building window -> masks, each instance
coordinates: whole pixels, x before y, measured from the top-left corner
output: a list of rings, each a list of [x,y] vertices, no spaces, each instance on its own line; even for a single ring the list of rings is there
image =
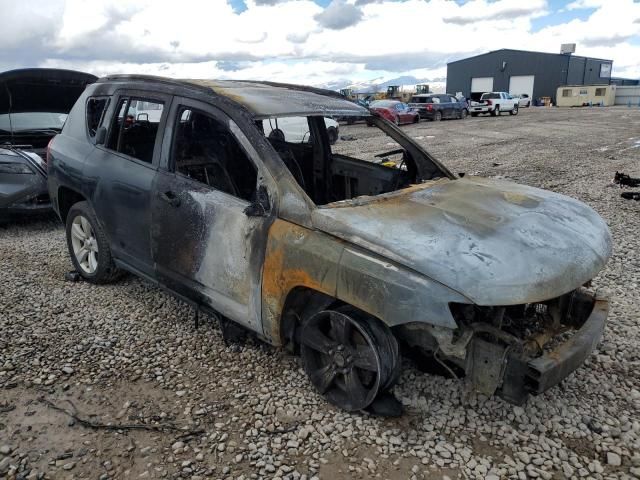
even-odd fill
[[[562,93],[562,97],[570,97],[572,93],[572,90],[570,89],[563,89]]]
[[[609,63],[604,63],[600,65],[600,77],[603,78],[609,78],[611,75],[611,71],[612,65]]]
[[[606,90],[606,88],[596,88],[595,92],[595,96],[597,97],[601,97],[605,96]]]
[[[582,96],[587,96],[588,94],[588,90],[586,89],[580,89],[579,95]]]

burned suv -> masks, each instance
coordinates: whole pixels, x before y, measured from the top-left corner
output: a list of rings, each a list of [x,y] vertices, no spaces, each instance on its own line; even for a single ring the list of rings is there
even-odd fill
[[[55,210],[65,224],[70,258],[82,277],[93,284],[111,281],[124,269],[157,284],[201,311],[209,312],[249,329],[267,342],[299,352],[311,383],[330,402],[349,411],[364,409],[385,397],[399,374],[401,352],[417,352],[470,382],[477,390],[518,403],[553,386],[582,364],[603,334],[608,304],[585,287],[607,262],[612,248],[607,225],[591,208],[566,196],[501,180],[469,176],[458,178],[402,130],[333,92],[293,85],[245,81],[180,81],[144,76],[111,76],[90,85],[75,104],[62,131],[50,144],[49,189]],[[365,117],[375,128],[358,125],[331,146],[324,117]],[[304,120],[309,132],[301,136],[264,135],[275,119],[292,117]]]

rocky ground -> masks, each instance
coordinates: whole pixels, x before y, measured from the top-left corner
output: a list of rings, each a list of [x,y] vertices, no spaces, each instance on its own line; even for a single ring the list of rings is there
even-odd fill
[[[623,108],[585,109],[523,109],[517,117],[481,118],[403,126],[454,171],[499,176],[573,196],[593,206],[609,223],[615,242],[614,256],[593,285],[612,294],[611,311],[604,341],[587,363],[561,385],[519,407],[468,392],[462,381],[420,373],[408,363],[395,391],[406,407],[405,416],[394,420],[341,412],[327,404],[312,390],[296,358],[253,340],[243,345],[224,346],[219,328],[210,322],[194,330],[191,309],[131,275],[108,287],[66,282],[63,275],[70,269],[62,228],[52,217],[12,223],[0,230],[0,478],[216,478],[338,479],[573,478],[640,478],[640,255],[640,203],[620,198],[620,190],[610,184],[616,169],[640,177],[640,110]],[[355,125],[349,132],[364,139],[372,129]]]

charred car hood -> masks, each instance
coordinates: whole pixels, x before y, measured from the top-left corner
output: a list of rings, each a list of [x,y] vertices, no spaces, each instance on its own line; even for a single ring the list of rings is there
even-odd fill
[[[58,69],[35,68],[15,70],[0,73],[0,114],[32,112],[47,112],[68,113],[87,85],[96,81],[97,77],[87,73]]]
[[[439,282],[460,293],[478,305],[512,305],[548,300],[575,289],[594,277],[603,267],[611,254],[611,238],[607,225],[595,211],[575,199],[548,191],[504,181],[479,177],[467,177],[455,180],[443,179],[377,197],[367,197],[335,203],[315,210],[313,214],[314,227],[375,252]]]

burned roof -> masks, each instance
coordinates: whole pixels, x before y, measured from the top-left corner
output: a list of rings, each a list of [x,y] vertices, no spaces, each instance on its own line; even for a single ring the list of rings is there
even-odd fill
[[[113,75],[100,80],[123,80],[157,82],[196,88],[201,91],[204,89],[225,97],[243,106],[258,119],[263,118],[293,116],[364,116],[369,114],[367,109],[347,99],[337,92],[312,87],[263,81],[189,79],[177,80],[160,77],[137,75]]]
[[[366,109],[346,99],[336,92],[308,87],[268,82],[219,80],[185,80],[188,82],[211,88],[214,92],[227,97],[243,105],[257,117],[302,116],[322,115],[327,116],[359,116],[369,114]]]

